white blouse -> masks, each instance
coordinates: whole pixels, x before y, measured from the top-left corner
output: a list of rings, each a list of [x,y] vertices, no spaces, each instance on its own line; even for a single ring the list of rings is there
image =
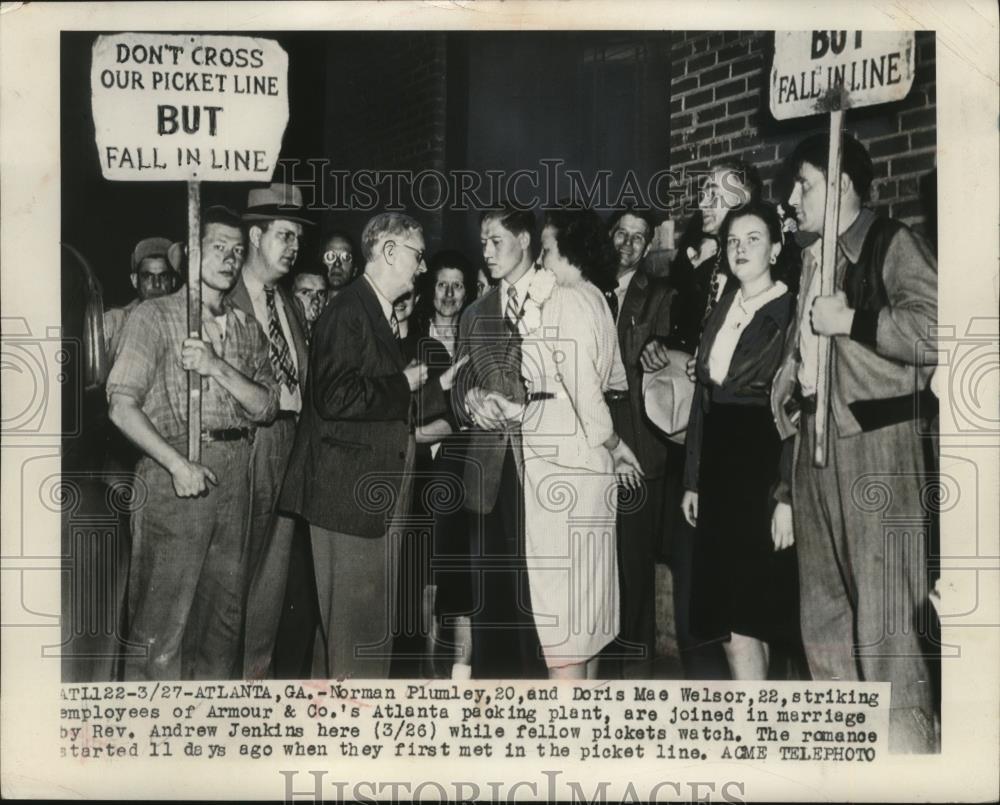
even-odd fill
[[[710,379],[720,386],[727,376],[736,347],[742,333],[759,309],[769,302],[785,294],[789,290],[783,282],[779,281],[766,291],[760,293],[749,299],[744,299],[742,288],[738,289],[724,321],[716,337],[707,361]]]

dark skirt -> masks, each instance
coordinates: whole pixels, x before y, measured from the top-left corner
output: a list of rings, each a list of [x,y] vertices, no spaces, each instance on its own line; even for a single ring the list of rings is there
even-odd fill
[[[695,543],[692,600],[692,632],[703,640],[726,639],[733,632],[780,645],[796,645],[799,641],[799,605],[797,559],[794,547],[775,552],[771,536],[772,492],[779,475],[781,443],[767,406],[712,404],[704,422],[699,484],[699,508]]]

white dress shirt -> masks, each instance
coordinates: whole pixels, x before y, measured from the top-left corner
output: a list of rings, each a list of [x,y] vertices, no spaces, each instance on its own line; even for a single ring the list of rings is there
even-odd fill
[[[635,275],[637,269],[633,268],[618,277],[616,288],[614,290],[618,303],[616,319],[616,324],[623,308],[626,295],[631,282]]]
[[[275,292],[275,305],[277,310],[279,323],[289,348],[290,358],[295,368],[298,384],[293,392],[283,383],[280,387],[279,408],[283,411],[301,412],[302,406],[301,386],[302,382],[302,373],[298,363],[297,352],[288,321],[281,294]],[[252,303],[255,316],[261,326],[266,337],[270,340],[269,329],[269,317],[264,286],[260,279],[244,271],[243,280]]]
[[[709,375],[714,382],[721,385],[728,374],[732,359],[740,337],[759,309],[769,302],[788,292],[787,286],[779,281],[767,290],[757,294],[749,299],[744,299],[742,288],[738,289],[724,321],[714,341],[708,360]]]
[[[521,278],[516,281],[513,285],[517,292],[518,313],[522,311],[535,270],[530,267]],[[506,315],[506,310],[509,298],[508,291],[512,284],[505,279],[501,279],[500,285],[501,311],[501,315]]]

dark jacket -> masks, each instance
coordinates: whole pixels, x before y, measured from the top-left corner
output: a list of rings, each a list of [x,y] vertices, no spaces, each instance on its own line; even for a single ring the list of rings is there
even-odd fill
[[[676,291],[664,280],[651,277],[640,268],[633,277],[623,301],[617,323],[618,340],[628,384],[628,399],[613,403],[610,407],[616,432],[636,453],[646,477],[657,478],[665,473],[667,441],[663,433],[650,422],[645,413],[642,387],[643,373],[639,360],[644,347],[653,339],[665,340],[671,332],[671,305]]]
[[[427,383],[416,397],[419,401],[415,407],[403,370],[407,364],[370,284],[362,279],[346,287],[328,306],[314,327],[308,383],[304,388],[303,410],[280,501],[280,508],[303,517],[307,522],[327,529],[369,538],[380,537],[386,532],[386,521],[411,479],[413,448],[411,417],[417,408],[426,412],[444,411],[444,398],[438,383]]]
[[[739,283],[731,282],[707,320],[699,347],[696,365],[696,387],[692,403],[686,439],[686,457],[684,483],[686,489],[697,491],[703,435],[704,418],[714,400],[720,403],[768,407],[772,381],[781,361],[786,337],[794,308],[794,298],[787,292],[767,303],[757,311],[740,336],[727,374],[721,385],[716,385],[709,375],[708,360],[717,336],[736,297]]]
[[[461,315],[455,358],[459,359],[466,353],[471,358],[459,371],[452,389],[452,403],[455,417],[460,426],[471,428],[467,437],[468,455],[475,458],[466,462],[465,469],[466,508],[474,512],[489,513],[496,503],[508,442],[512,444],[520,462],[520,431],[515,425],[500,431],[478,431],[465,410],[466,396],[472,388],[479,387],[486,391],[496,391],[518,402],[525,402],[525,391],[521,373],[521,338],[509,331],[504,321],[498,284],[471,304]]]

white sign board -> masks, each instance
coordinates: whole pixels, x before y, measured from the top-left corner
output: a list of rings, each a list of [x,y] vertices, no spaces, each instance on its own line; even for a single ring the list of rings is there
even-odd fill
[[[775,50],[771,78],[770,106],[773,117],[780,120],[900,100],[905,97],[914,82],[914,32],[865,31],[827,31],[775,32]]]
[[[171,181],[270,181],[280,153],[281,142],[288,117],[287,76],[288,56],[281,46],[272,40],[246,37],[125,33],[98,37],[92,52],[91,87],[97,149],[104,178],[111,180]]]

